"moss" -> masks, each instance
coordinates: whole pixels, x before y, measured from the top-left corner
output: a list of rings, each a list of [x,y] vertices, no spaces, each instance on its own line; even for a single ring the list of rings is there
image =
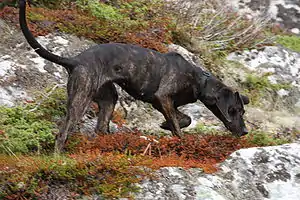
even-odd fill
[[[281,45],[294,51],[300,52],[300,38],[299,36],[291,35],[293,36],[283,35],[279,35],[281,36],[277,36],[277,38],[276,42]]]
[[[96,17],[99,19],[110,20],[112,21],[125,20],[125,16],[122,15],[119,11],[119,10],[114,7],[113,6],[102,3],[96,0],[87,1],[81,0],[77,0],[76,2],[79,7],[84,10],[91,13],[91,15]]]
[[[272,135],[268,133],[256,131],[254,131],[250,133],[246,136],[248,142],[256,146],[270,146],[286,144],[286,143],[291,142],[287,139],[283,138],[276,138]]]
[[[219,131],[214,128],[214,127],[207,125],[203,123],[197,123],[196,127],[192,130],[194,131],[198,134],[215,134],[219,132]]]
[[[269,81],[268,77],[272,74],[269,73],[263,74],[265,75],[260,76],[249,74],[247,76],[245,82],[242,83],[243,87],[245,88],[244,91],[246,93],[249,95],[251,100],[250,103],[254,105],[258,105],[259,100],[263,97],[264,93],[268,91],[275,92],[281,89],[290,89],[292,85],[288,84],[273,84]]]

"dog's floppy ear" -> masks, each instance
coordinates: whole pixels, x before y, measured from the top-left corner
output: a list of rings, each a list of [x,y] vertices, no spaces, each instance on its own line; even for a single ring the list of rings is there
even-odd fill
[[[249,102],[250,102],[248,97],[243,95],[239,94],[239,92],[237,92],[235,93],[235,97],[237,101],[237,102],[241,103],[243,105],[249,104]]]
[[[244,103],[244,102],[240,94],[238,93],[240,92],[235,92],[235,98],[237,103],[242,105],[243,107]]]
[[[248,97],[244,95],[240,95],[240,96],[242,100],[244,105],[246,105],[250,103],[250,101]]]
[[[229,106],[230,105],[233,103],[229,102],[233,100],[234,99],[229,97],[232,97],[232,92],[230,89],[226,88],[223,88],[219,93],[217,97],[216,105],[219,110],[223,116],[226,120],[227,122],[231,122],[231,120],[228,112]]]

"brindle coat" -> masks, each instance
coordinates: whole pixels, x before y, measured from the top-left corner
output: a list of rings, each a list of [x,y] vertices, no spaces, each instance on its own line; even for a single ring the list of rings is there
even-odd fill
[[[41,57],[65,67],[69,74],[67,89],[68,95],[66,120],[56,139],[56,150],[61,152],[67,139],[68,131],[72,125],[76,124],[83,116],[91,101],[95,101],[99,107],[98,121],[95,132],[100,133],[109,133],[109,124],[118,96],[114,83],[118,84],[128,93],[136,99],[153,104],[151,105],[163,114],[166,120],[160,127],[170,130],[172,134],[181,137],[182,135],[181,128],[189,126],[191,122],[190,117],[178,111],[178,107],[186,104],[195,102],[199,99],[216,115],[233,134],[240,136],[248,133],[243,120],[244,108],[244,104],[250,103],[248,98],[236,92],[234,92],[215,77],[188,62],[180,55],[176,53],[169,53],[163,54],[153,50],[139,47],[134,45],[114,43],[102,44],[92,47],[76,56],[71,58],[64,58],[51,53],[40,45],[29,30],[27,26],[26,17],[26,0],[20,0],[20,25],[23,33],[28,42],[31,46]]]

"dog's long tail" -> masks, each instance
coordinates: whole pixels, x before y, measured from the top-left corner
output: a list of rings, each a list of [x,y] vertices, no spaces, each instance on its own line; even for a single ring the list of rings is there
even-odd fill
[[[66,68],[68,72],[70,72],[75,68],[76,64],[75,60],[73,60],[69,58],[65,58],[54,54],[50,52],[40,45],[28,28],[26,18],[26,0],[19,0],[19,21],[21,29],[27,41],[37,54],[43,58],[60,65]]]

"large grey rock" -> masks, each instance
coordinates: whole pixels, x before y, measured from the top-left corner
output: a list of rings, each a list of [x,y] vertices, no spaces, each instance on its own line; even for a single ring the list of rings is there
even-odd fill
[[[268,108],[276,106],[278,107],[274,109],[288,110],[299,114],[299,105],[298,107],[300,96],[300,53],[292,51],[282,47],[276,46],[268,46],[264,48],[259,50],[254,49],[252,50],[246,50],[242,52],[238,52],[232,53],[226,58],[229,60],[236,61],[240,63],[249,70],[248,74],[254,74],[261,75],[267,73],[271,73],[268,77],[270,83],[275,84],[284,84],[292,86],[287,89],[278,89],[272,98],[275,99],[277,98],[281,100],[282,103],[277,104],[273,101],[267,100],[270,102],[274,102],[269,104]]]
[[[237,61],[241,63],[246,67],[253,71],[260,73],[264,73],[269,72],[273,74],[267,78],[274,84],[279,83],[286,83],[291,84],[296,87],[300,88],[300,53],[289,50],[282,47],[276,46],[268,46],[260,50],[252,49],[254,50],[247,50],[242,52],[238,52],[232,53],[227,57],[228,60],[232,60]]]
[[[291,129],[300,130],[300,85],[300,53],[289,50],[279,46],[268,46],[262,49],[247,50],[240,52],[235,52],[228,55],[227,59],[238,63],[243,67],[234,68],[226,70],[228,74],[232,74],[240,79],[240,82],[244,82],[249,74],[259,76],[269,72],[268,80],[272,84],[281,84],[290,85],[290,88],[275,90],[277,91],[266,90],[263,98],[260,99],[261,108],[255,107],[251,108],[247,107],[247,113],[246,111],[247,120],[257,125],[261,131],[272,132],[281,132],[281,129]]]
[[[300,199],[300,143],[293,143],[285,145],[271,147],[243,149],[235,152],[225,161],[219,166],[220,170],[214,174],[205,174],[199,169],[195,169],[185,170],[181,168],[167,167],[157,171],[159,179],[149,180],[145,180],[140,184],[141,192],[136,195],[136,199],[145,200],[147,199],[156,200],[208,200],[285,200]]]

